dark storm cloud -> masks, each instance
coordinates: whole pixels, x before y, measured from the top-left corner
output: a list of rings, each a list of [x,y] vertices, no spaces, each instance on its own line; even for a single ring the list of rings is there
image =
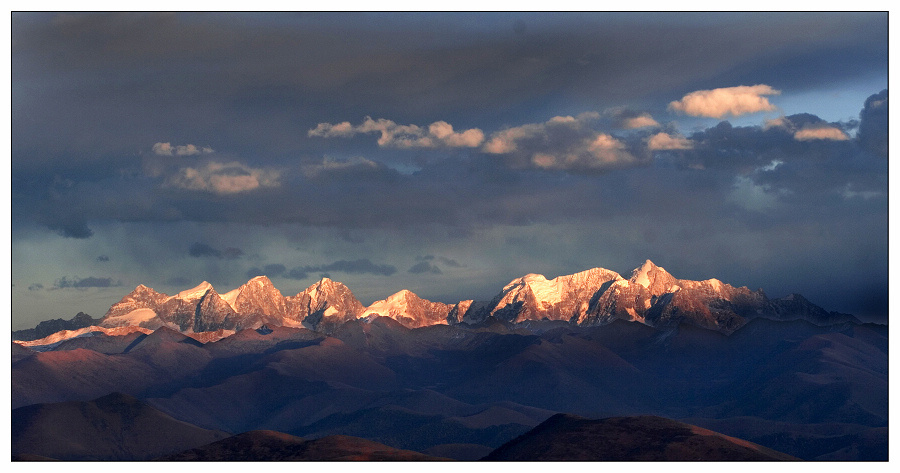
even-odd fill
[[[356,274],[369,274],[385,276],[390,276],[397,272],[396,266],[384,264],[376,264],[365,258],[354,260],[340,260],[330,263],[322,265],[312,265],[297,267],[290,270],[286,277],[299,280],[306,279],[310,273],[321,272],[338,272]]]
[[[836,69],[834,61],[821,61],[834,48],[851,51],[882,45],[887,22],[879,15],[701,15],[683,15],[688,21],[667,24],[668,15],[586,14],[484,14],[472,18],[458,14],[400,16],[388,14],[311,15],[133,14],[19,14],[13,14],[13,118],[13,147],[16,154],[48,149],[53,153],[35,153],[33,161],[15,160],[14,169],[45,164],[67,148],[94,152],[81,159],[94,160],[110,151],[131,153],[139,143],[206,143],[243,154],[280,152],[305,146],[303,132],[321,122],[340,122],[376,112],[401,123],[427,124],[443,119],[463,130],[494,123],[460,123],[455,118],[477,106],[498,120],[509,121],[527,111],[532,119],[541,119],[559,94],[573,100],[601,97],[614,107],[633,97],[682,89],[688,82],[728,75],[728,82],[743,82],[738,72],[762,63],[773,76],[786,67],[808,88],[846,72],[883,66],[885,56],[845,55],[850,64]],[[795,70],[790,60],[800,58],[829,65],[828,75]],[[515,34],[513,24],[527,24],[524,34]],[[766,62],[774,57],[785,61],[774,66]],[[104,87],[97,87],[94,76],[102,76]],[[216,80],[209,80],[209,69],[216,69]],[[304,130],[293,127],[297,122],[309,124]],[[51,136],[41,130],[55,129]]]
[[[73,278],[66,277],[64,276],[54,282],[53,289],[73,288],[77,289],[115,287],[122,285],[120,281],[115,281],[109,277],[101,277]]]
[[[879,15],[684,15],[674,24],[667,15],[585,14],[389,15],[15,14],[13,53],[13,222],[37,222],[68,238],[90,238],[92,221],[221,221],[263,224],[286,222],[352,228],[442,223],[461,235],[480,222],[503,223],[543,220],[541,204],[529,215],[514,202],[531,188],[546,189],[546,207],[560,203],[559,189],[533,176],[515,177],[507,168],[599,173],[648,162],[639,144],[600,128],[552,121],[557,103],[588,98],[598,107],[617,106],[632,96],[661,97],[660,106],[696,88],[684,85],[699,78],[706,82],[730,69],[745,69],[767,57],[825,56],[839,34],[842,49],[881,43],[886,24]],[[337,123],[376,113],[397,123],[426,125],[444,120],[459,130],[481,128],[495,153],[483,157],[478,150],[454,151],[459,167],[445,178],[430,171],[440,160],[415,152],[372,153],[369,137],[351,141],[312,139],[305,134],[322,122]],[[422,170],[417,176],[377,161],[380,157]],[[51,184],[48,168],[74,183],[67,189]],[[334,146],[342,156],[368,156],[364,158],[319,158]],[[870,69],[883,65],[866,55],[856,55]],[[148,160],[166,165],[150,172],[141,163]],[[357,205],[356,195],[372,202],[375,210]],[[801,73],[811,86],[824,78]],[[215,68],[217,80],[208,81],[207,68]],[[483,200],[500,194],[501,203]]]
[[[879,93],[871,96],[866,100],[864,109],[860,112],[860,118],[858,135],[858,139],[862,147],[868,151],[880,157],[887,158],[888,154],[888,91],[884,90]]]
[[[84,239],[89,238],[93,235],[93,231],[87,226],[86,222],[76,221],[67,221],[65,222],[53,222],[48,225],[49,228],[62,236],[67,238]],[[65,220],[69,220],[67,217]]]
[[[214,248],[206,243],[196,242],[189,247],[188,252],[189,255],[196,258],[207,257],[211,257],[221,259],[235,259],[240,258],[244,253],[240,248],[228,247],[221,250]]]
[[[421,261],[408,269],[408,272],[412,274],[421,274],[425,273],[438,274],[443,274],[439,267],[427,261]]]

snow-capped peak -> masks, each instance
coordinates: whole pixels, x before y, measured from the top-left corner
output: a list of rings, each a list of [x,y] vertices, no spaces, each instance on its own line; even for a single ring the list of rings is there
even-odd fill
[[[651,283],[650,276],[651,271],[657,268],[665,272],[665,270],[656,266],[651,260],[647,259],[641,267],[634,270],[632,276],[631,281],[648,289]]]
[[[175,298],[185,300],[194,300],[203,297],[207,292],[213,288],[211,284],[207,281],[203,281],[202,283],[195,287],[184,291],[182,291],[175,295]]]

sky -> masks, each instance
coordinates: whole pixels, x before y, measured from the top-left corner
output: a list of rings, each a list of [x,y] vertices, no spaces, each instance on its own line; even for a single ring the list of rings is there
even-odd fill
[[[81,310],[97,318],[140,283],[171,295],[207,280],[222,294],[264,273],[284,295],[295,295],[324,276],[346,283],[365,305],[406,288],[433,301],[489,300],[513,279],[532,272],[554,277],[603,266],[627,277],[648,258],[682,280],[715,278],[779,297],[798,292],[825,309],[855,314],[865,320],[886,321],[888,298],[888,22],[887,13],[419,13],[181,13],[58,14],[14,13],[11,18],[11,326],[19,330],[51,318],[69,319]]]

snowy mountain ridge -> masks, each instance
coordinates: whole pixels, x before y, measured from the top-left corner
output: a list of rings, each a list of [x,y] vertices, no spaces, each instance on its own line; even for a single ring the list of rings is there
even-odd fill
[[[347,286],[325,277],[294,296],[284,296],[266,276],[257,276],[241,286],[220,296],[208,281],[169,297],[142,284],[111,307],[98,325],[103,328],[139,327],[151,330],[165,327],[188,334],[235,331],[266,326],[300,327],[331,334],[349,320],[389,317],[410,329],[439,324],[481,324],[493,319],[516,324],[532,320],[558,320],[581,326],[604,325],[618,319],[654,326],[674,326],[685,323],[729,334],[756,316],[781,320],[803,319],[818,324],[859,322],[854,316],[829,312],[794,294],[780,299],[769,299],[761,290],[752,291],[745,287],[734,287],[715,279],[696,281],[678,279],[648,259],[626,279],[614,271],[598,267],[549,280],[541,274],[528,274],[510,281],[491,301],[466,300],[453,304],[428,301],[405,289],[364,308]]]

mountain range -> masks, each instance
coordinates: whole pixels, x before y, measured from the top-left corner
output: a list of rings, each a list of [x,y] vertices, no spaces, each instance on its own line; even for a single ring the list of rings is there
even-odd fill
[[[685,323],[729,334],[758,317],[776,320],[804,320],[820,325],[859,321],[851,315],[827,311],[796,294],[770,300],[761,289],[752,291],[745,287],[734,287],[715,279],[695,281],[676,278],[648,259],[626,279],[614,271],[596,268],[548,280],[543,275],[529,274],[511,281],[490,301],[466,300],[453,304],[428,301],[405,289],[365,308],[347,286],[326,277],[294,296],[283,296],[266,276],[255,277],[236,289],[220,295],[207,281],[171,296],[140,285],[112,306],[98,322],[85,315],[66,323],[73,337],[89,332],[71,331],[75,324],[93,331],[124,327],[138,327],[150,330],[165,327],[195,336],[204,341],[221,338],[241,330],[272,326],[299,327],[330,334],[347,321],[380,316],[392,318],[409,329],[439,324],[478,324],[490,319],[516,323],[542,320],[561,321],[580,326],[599,326],[618,320],[634,321],[655,327],[672,327]],[[67,336],[59,335],[40,341],[46,330],[14,333],[14,339],[30,342],[32,346],[55,343]],[[65,320],[55,324],[65,326]]]
[[[600,268],[550,279],[530,274],[509,282],[491,301],[430,302],[406,290],[364,307],[345,285],[324,278],[297,295],[285,297],[263,276],[220,296],[209,283],[169,296],[140,285],[99,320],[84,316],[51,324],[66,328],[42,339],[11,343],[11,381],[15,454],[17,459],[152,459],[248,459],[265,452],[282,459],[480,459],[490,455],[499,460],[561,459],[729,459],[784,459],[766,448],[805,460],[887,460],[889,331],[885,325],[861,323],[851,316],[828,312],[797,295],[776,299],[714,280],[678,280],[648,261],[626,278]],[[586,441],[573,454],[572,438]],[[644,432],[624,439],[618,432]]]

